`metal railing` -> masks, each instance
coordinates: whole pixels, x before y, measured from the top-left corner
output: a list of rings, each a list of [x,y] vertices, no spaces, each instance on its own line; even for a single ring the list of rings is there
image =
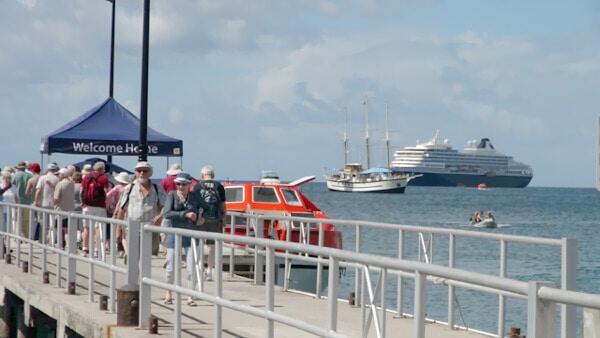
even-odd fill
[[[108,309],[111,313],[116,311],[116,275],[121,274],[127,276],[127,280],[137,283],[139,273],[137,264],[123,265],[118,265],[116,261],[117,253],[116,231],[118,225],[129,233],[128,238],[134,238],[139,237],[140,222],[125,221],[109,218],[86,215],[24,205],[0,202],[0,214],[5,214],[6,218],[0,216],[0,236],[9,254],[14,244],[16,263],[20,267],[23,261],[28,263],[28,273],[32,274],[37,262],[42,274],[54,272],[56,287],[66,289],[69,293],[69,287],[74,288],[76,284],[77,262],[87,263],[88,267],[87,290],[88,300],[94,302],[97,283],[95,269],[100,268],[110,271],[110,276],[108,282]],[[89,242],[90,256],[78,251],[77,238],[78,226],[79,222],[89,222]],[[140,240],[129,241],[130,260],[137,261],[137,256],[140,252],[134,248]],[[106,239],[106,227],[110,227],[111,236],[109,244],[109,257],[105,255],[104,243]],[[98,252],[97,257],[93,253],[96,227],[100,230]],[[24,236],[22,225],[24,213],[28,215],[28,224],[26,224],[29,236]],[[50,271],[48,260],[48,255],[56,255],[54,271]],[[22,259],[22,252],[23,246],[27,247],[28,256],[26,261]],[[66,259],[66,275],[63,279],[63,259]],[[0,257],[4,257],[4,246],[0,245]],[[67,220],[66,232],[62,226],[63,219]]]
[[[512,235],[496,234],[487,232],[417,226],[364,221],[332,219],[319,219],[303,217],[272,215],[258,215],[228,212],[232,217],[231,224],[235,224],[234,217],[246,219],[246,232],[253,228],[254,233],[261,233],[264,223],[271,227],[268,233],[272,232],[273,225],[277,222],[285,227],[288,235],[286,240],[290,241],[290,230],[296,223],[303,234],[318,230],[319,246],[323,246],[323,223],[332,224],[340,230],[345,227],[354,229],[354,252],[360,253],[364,242],[361,236],[361,232],[368,229],[385,229],[397,234],[397,259],[407,259],[406,248],[406,234],[415,234],[417,241],[417,261],[433,264],[434,236],[442,236],[447,237],[448,262],[444,266],[455,268],[457,259],[456,242],[458,237],[497,241],[500,253],[498,277],[506,277],[508,264],[508,244],[513,243],[554,247],[560,249],[560,289],[574,291],[576,287],[577,247],[576,239],[570,238],[555,239]],[[468,329],[455,323],[456,312],[455,297],[456,287],[488,292],[493,290],[479,285],[469,285],[452,281],[443,281],[447,286],[448,307],[447,314],[447,325],[451,328]],[[576,336],[576,312],[574,306],[563,304],[561,308],[561,338],[571,338]],[[473,330],[501,338],[505,337],[506,317],[506,292],[492,292],[498,294],[497,332],[493,333]],[[362,303],[365,291],[369,293],[369,299],[373,291],[370,282],[365,286],[367,274],[359,267],[354,267],[354,291],[358,304]],[[403,279],[407,277],[414,278],[411,274],[399,273],[397,277],[396,302],[396,311],[399,316],[408,315],[403,308],[405,295]],[[318,269],[315,294],[318,299],[320,297],[322,265],[319,260],[315,260]],[[291,256],[286,252],[284,291],[288,289],[289,283],[288,279]],[[375,306],[369,300],[367,306]],[[256,263],[260,263],[260,258],[255,258]],[[233,234],[233,225],[230,232]]]
[[[181,295],[193,296],[205,301],[215,304],[214,317],[215,337],[220,337],[222,325],[222,307],[227,308],[263,318],[266,323],[266,337],[274,337],[273,323],[278,322],[321,336],[330,337],[340,333],[337,327],[337,297],[339,269],[342,265],[352,266],[367,272],[375,270],[380,272],[380,289],[385,293],[387,275],[395,275],[413,278],[415,282],[414,299],[414,326],[413,337],[421,338],[425,336],[425,316],[426,284],[429,277],[445,279],[461,286],[470,285],[479,286],[487,291],[527,300],[528,337],[546,338],[554,336],[555,304],[567,304],[595,308],[600,308],[600,295],[589,294],[552,288],[551,283],[534,281],[526,282],[426,263],[303,244],[258,238],[235,236],[189,230],[143,225],[142,230],[142,246],[140,323],[144,326],[151,312],[149,295],[151,286],[176,292],[176,301],[181,303]],[[275,255],[285,255],[285,252],[298,253],[296,259],[315,260],[328,267],[328,298],[327,326],[319,328],[313,324],[299,321],[276,313],[273,307],[274,296],[274,280],[273,276],[274,260]],[[215,293],[212,295],[181,287],[180,278],[176,276],[174,285],[164,283],[152,278],[149,255],[151,235],[160,232],[176,235],[175,252],[181,249],[181,240],[183,236],[199,240],[215,240],[216,246]],[[266,257],[265,302],[265,310],[258,310],[253,307],[237,304],[223,298],[222,259],[222,249],[225,242],[233,242],[254,248],[255,254]],[[367,335],[373,321],[377,337],[386,337],[385,306],[378,307],[373,305],[367,309],[368,315],[362,314],[363,336]],[[175,307],[175,316],[177,322],[180,317],[181,305]],[[367,295],[373,304],[377,292]],[[176,322],[174,335],[178,336],[178,328],[181,324]],[[260,264],[255,271],[261,271]],[[363,275],[368,279],[369,273]]]
[[[357,270],[356,279],[363,281],[360,285],[361,316],[363,335],[367,334],[373,325],[377,336],[386,337],[386,293],[388,276],[413,279],[415,283],[414,294],[414,338],[424,338],[426,320],[425,316],[426,282],[440,280],[449,287],[469,288],[497,294],[505,299],[510,296],[527,300],[528,337],[554,337],[555,304],[584,307],[600,309],[600,296],[563,289],[570,280],[575,278],[574,267],[576,245],[573,239],[555,240],[446,229],[393,225],[380,223],[292,217],[249,215],[230,213],[234,225],[236,217],[244,217],[247,233],[259,238],[228,235],[144,225],[141,229],[139,223],[68,213],[21,205],[0,203],[0,207],[7,216],[6,221],[0,216],[0,241],[6,244],[9,251],[15,243],[17,265],[22,262],[22,248],[28,249],[29,274],[33,271],[34,258],[40,260],[40,270],[47,272],[47,254],[56,254],[57,287],[61,287],[61,259],[67,258],[67,285],[75,282],[77,262],[88,263],[88,296],[93,302],[94,286],[97,282],[93,268],[107,268],[113,277],[116,273],[126,274],[128,283],[140,283],[140,325],[145,327],[150,311],[150,287],[157,287],[173,291],[177,295],[176,318],[181,318],[181,295],[190,295],[215,305],[215,336],[220,336],[222,329],[222,309],[225,307],[263,318],[266,323],[267,336],[273,337],[274,321],[320,336],[340,337],[337,327],[337,302],[339,270],[342,266]],[[562,289],[555,289],[549,282],[519,281],[501,276],[495,276],[454,268],[455,254],[455,239],[459,236],[500,240],[501,270],[506,271],[506,246],[509,241],[557,246],[561,247]],[[211,239],[216,241],[215,295],[181,287],[181,270],[175,269],[175,285],[153,279],[151,273],[151,235],[158,232],[176,235],[176,250],[181,248],[181,235],[201,240]],[[287,277],[292,259],[315,263],[319,271],[328,267],[328,322],[324,328],[276,313],[274,307],[274,260],[277,256],[285,258]],[[265,270],[265,310],[249,307],[223,298],[223,281],[222,276],[223,248],[227,244],[233,249],[241,248],[255,254],[255,283],[263,284],[261,271]],[[115,264],[115,245],[111,243],[111,261],[105,262],[106,256],[96,259],[78,254],[76,246],[76,220],[104,223],[126,227],[129,233],[129,263],[125,267]],[[403,257],[404,233],[412,231],[426,235],[449,235],[449,266],[407,260]],[[399,258],[360,253],[362,227],[377,227],[388,228],[398,232]],[[323,223],[354,226],[356,230],[355,251],[334,249],[323,247]],[[264,220],[287,222],[286,227],[301,226],[305,235],[300,237],[301,243],[293,243],[287,230],[286,241],[263,239]],[[18,229],[24,212],[29,212],[29,237],[21,236]],[[62,237],[60,228],[63,217],[68,219],[66,248],[62,248]],[[41,220],[40,240],[34,240],[34,219]],[[318,231],[318,245],[305,244],[313,231]],[[110,287],[111,309],[114,310],[114,279]],[[371,287],[372,273],[380,275],[375,289]],[[563,311],[561,335],[565,330],[565,316]],[[427,242],[422,247],[432,247],[433,236]],[[180,266],[180,255],[175,255],[175,266]],[[317,286],[315,294],[320,297],[320,287]],[[317,285],[322,282],[318,273]],[[231,263],[230,274],[235,269]],[[377,305],[378,294],[382,298]],[[231,251],[230,260],[235,255]],[[141,256],[141,265],[137,264]]]

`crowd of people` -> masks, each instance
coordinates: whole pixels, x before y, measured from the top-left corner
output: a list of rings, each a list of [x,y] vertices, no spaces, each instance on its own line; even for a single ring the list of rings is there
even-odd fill
[[[213,232],[222,232],[226,208],[225,188],[216,180],[213,166],[207,165],[200,170],[201,179],[197,180],[183,170],[179,164],[172,165],[159,185],[151,181],[154,171],[149,162],[141,161],[135,165],[133,178],[125,171],[110,177],[106,172],[106,164],[101,161],[78,168],[72,165],[61,168],[56,162],[49,163],[42,174],[40,164],[23,161],[14,166],[5,166],[1,172],[0,191],[0,201],[95,216],[106,217],[172,227]],[[79,245],[83,255],[102,258],[110,243],[111,235],[116,237],[120,257],[127,260],[127,231],[117,226],[115,235],[110,233],[111,227],[101,222],[82,221],[78,226]],[[16,228],[20,236],[38,240],[41,224],[53,224],[57,228],[61,228],[64,237],[68,226],[68,219],[50,219],[44,220],[38,215],[34,221],[34,234],[29,233],[29,212],[23,212]],[[173,283],[175,240],[173,235],[162,236],[154,233],[152,243],[152,255],[158,255],[161,242],[166,249],[166,280]],[[190,252],[191,239],[183,237],[181,242],[186,256],[188,280],[192,280],[193,256]],[[208,241],[208,264],[204,277],[211,281],[215,262],[214,242]],[[164,300],[166,304],[172,304],[172,296],[168,291]],[[194,301],[190,298],[187,305],[194,306]]]

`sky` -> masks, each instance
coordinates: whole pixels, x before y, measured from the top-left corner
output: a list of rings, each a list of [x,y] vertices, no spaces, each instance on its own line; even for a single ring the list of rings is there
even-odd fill
[[[339,168],[344,160],[342,143],[346,108],[349,114],[350,160],[364,162],[365,109],[369,115],[373,164],[386,164],[384,141],[385,105],[389,107],[389,122],[394,150],[428,140],[438,131],[456,148],[464,148],[468,140],[489,137],[497,150],[533,167],[532,186],[595,187],[598,116],[600,112],[600,3],[592,0],[515,1],[445,0],[350,0],[342,1],[222,0],[154,0],[151,5],[148,119],[152,128],[184,141],[183,169],[197,176],[204,163],[214,165],[218,179],[258,179],[262,170],[277,170],[284,181],[312,174],[322,178],[327,169]],[[0,0],[0,116],[2,120],[0,164],[16,164],[19,160],[39,161],[40,138],[108,98],[111,3],[103,0]],[[143,0],[116,0],[115,98],[138,116],[140,104]],[[62,165],[79,161],[86,156],[53,154],[50,159]],[[164,175],[166,159],[152,157],[156,177]],[[115,157],[115,163],[131,168],[136,160],[130,157]]]

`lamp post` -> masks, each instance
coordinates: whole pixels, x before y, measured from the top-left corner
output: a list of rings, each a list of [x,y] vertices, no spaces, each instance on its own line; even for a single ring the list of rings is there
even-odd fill
[[[140,118],[139,148],[138,151],[139,155],[138,157],[139,161],[147,161],[148,146],[147,141],[147,112],[148,90],[148,67],[149,45],[149,36],[150,0],[144,0],[143,34],[142,68],[141,89]]]
[[[112,11],[111,34],[111,47],[110,64],[109,97],[112,98],[113,96],[113,91],[114,85],[113,87],[114,79],[114,50],[115,42],[114,44],[115,36],[115,12],[116,0],[106,0],[112,3]]]
[[[112,10],[111,33],[111,44],[110,65],[109,88],[109,97],[113,99],[114,87],[114,62],[115,30],[115,12],[116,0],[106,0],[112,3]],[[110,153],[107,157],[107,162],[112,163],[112,156]]]

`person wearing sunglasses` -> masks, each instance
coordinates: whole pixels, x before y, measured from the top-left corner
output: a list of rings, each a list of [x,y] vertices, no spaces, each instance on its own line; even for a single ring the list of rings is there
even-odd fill
[[[162,208],[165,204],[166,194],[160,185],[152,183],[150,179],[153,172],[152,167],[147,161],[139,161],[135,167],[135,172],[136,178],[132,183],[125,187],[117,205],[116,218],[121,219],[134,220],[143,223],[150,223],[156,225],[161,224],[162,216]],[[159,233],[153,233],[152,240],[152,255],[157,255],[159,248]],[[127,244],[124,231],[122,243],[125,250],[125,256],[127,256]]]
[[[164,218],[168,220],[171,227],[187,229],[197,230],[199,225],[203,224],[203,220],[199,208],[199,204],[194,194],[190,194],[190,185],[192,182],[192,178],[189,174],[182,172],[177,175],[174,181],[176,186],[176,190],[169,193],[166,199],[164,211]],[[165,239],[167,250],[166,279],[168,283],[173,283],[174,277],[174,269],[180,267],[174,267],[174,259],[175,255],[180,253],[175,252],[175,235],[167,234]],[[182,237],[182,247],[185,253],[186,259],[187,280],[191,283],[194,264],[193,257],[191,250],[191,238],[187,237]],[[172,304],[172,297],[171,292],[167,290],[164,301],[165,304]],[[187,300],[188,306],[197,306],[191,296]]]

